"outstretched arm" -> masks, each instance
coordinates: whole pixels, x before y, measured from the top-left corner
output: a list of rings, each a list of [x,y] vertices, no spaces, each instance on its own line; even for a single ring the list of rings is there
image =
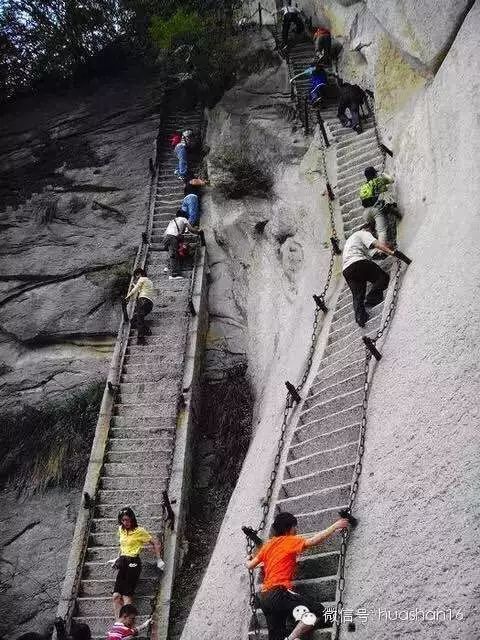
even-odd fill
[[[141,284],[140,279],[132,288],[127,294],[125,298],[127,300],[132,296],[139,291]]]
[[[247,569],[251,570],[258,566],[260,563],[261,562],[257,555],[253,559],[247,560],[246,565]]]
[[[308,74],[309,70],[310,69],[307,69],[302,72],[298,74],[290,79],[290,83],[291,83],[295,80],[304,75]]]
[[[322,544],[326,540],[332,536],[335,532],[339,530],[346,529],[349,527],[349,522],[346,518],[341,518],[332,524],[331,526],[307,539],[306,540],[306,547],[308,548]]]
[[[379,241],[379,240],[375,240],[374,247],[379,250],[389,255],[394,255],[394,251],[387,245],[384,243]]]

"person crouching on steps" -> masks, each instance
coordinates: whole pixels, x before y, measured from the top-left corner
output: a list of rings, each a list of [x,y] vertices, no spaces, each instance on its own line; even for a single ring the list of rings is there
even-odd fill
[[[182,279],[183,277],[180,273],[180,268],[178,256],[178,248],[180,240],[186,229],[192,233],[197,235],[199,234],[199,230],[191,226],[186,216],[189,215],[179,208],[175,216],[169,223],[164,234],[164,246],[169,252],[169,265],[170,271],[169,280]],[[163,271],[168,272],[167,266]]]
[[[117,621],[111,627],[107,634],[107,640],[125,640],[132,637],[138,636],[140,632],[149,627],[152,622],[151,618],[147,619],[144,623],[136,627],[135,623],[138,612],[137,608],[131,604],[127,604],[122,606],[119,612]]]
[[[320,545],[337,532],[349,528],[349,521],[342,518],[333,523],[330,527],[308,538],[297,535],[297,519],[292,513],[282,512],[276,516],[272,526],[273,535],[260,549],[256,556],[247,562],[247,568],[251,570],[263,563],[264,579],[261,591],[258,597],[259,604],[265,616],[268,629],[268,640],[295,640],[316,629],[331,625],[325,621],[325,608],[320,604],[311,602],[307,596],[293,591],[293,580],[296,568],[297,556],[307,549]],[[289,618],[298,622],[294,630],[288,636],[286,625]]]
[[[146,271],[138,267],[134,272],[134,277],[137,281],[128,293],[125,299],[126,301],[138,292],[136,309],[137,315],[137,344],[145,344],[145,335],[150,335],[151,331],[146,325],[145,318],[152,310],[155,290],[152,282],[147,276]]]
[[[144,546],[151,546],[157,558],[157,567],[161,572],[165,566],[161,556],[161,545],[157,538],[145,529],[139,526],[134,512],[128,506],[119,512],[118,519],[119,526],[118,531],[120,550],[120,557],[114,560],[114,567],[118,569],[113,592],[113,604],[115,616],[119,616],[123,605],[132,604],[134,594],[141,572],[141,562],[139,554]]]

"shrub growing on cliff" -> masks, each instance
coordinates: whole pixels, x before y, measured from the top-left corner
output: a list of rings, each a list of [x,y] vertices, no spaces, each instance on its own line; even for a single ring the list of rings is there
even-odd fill
[[[104,385],[97,382],[63,402],[51,402],[37,408],[25,407],[20,415],[6,414],[1,417],[2,428],[0,432],[0,448],[2,455],[0,462],[0,481],[1,485],[10,484],[21,492],[30,493],[41,491],[53,486],[81,486],[83,482],[95,429],[98,412],[103,393]]]
[[[273,176],[267,167],[258,160],[251,158],[246,149],[230,146],[217,151],[211,158],[211,163],[218,171],[218,175],[215,179],[214,186],[228,199],[239,199],[245,196],[268,197],[271,193],[273,186]]]

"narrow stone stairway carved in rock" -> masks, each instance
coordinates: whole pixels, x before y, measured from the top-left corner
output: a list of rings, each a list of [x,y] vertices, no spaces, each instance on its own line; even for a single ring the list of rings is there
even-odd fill
[[[288,511],[296,515],[300,534],[307,536],[328,527],[338,516],[338,511],[348,506],[359,442],[364,384],[365,348],[361,336],[375,334],[381,323],[384,302],[369,310],[370,318],[362,331],[355,322],[350,291],[345,283],[336,303],[323,356],[289,441],[283,477],[276,499],[274,512]],[[362,225],[362,209],[357,192],[364,179],[363,169],[370,164],[382,170],[383,157],[377,143],[372,115],[363,120],[364,131],[360,135],[341,125],[337,117],[337,108],[333,99],[320,110],[337,160],[337,179],[335,194],[340,206],[345,238]],[[316,550],[305,553],[300,557],[294,588],[321,603],[333,613],[336,603],[341,536],[336,535]],[[298,73],[311,63],[313,55],[311,43],[303,43],[294,47],[290,54],[291,72]],[[331,640],[333,627],[313,632],[313,640]],[[259,609],[260,637],[267,637],[266,624],[262,613]],[[308,79],[297,85],[297,90],[308,91]],[[249,635],[255,637],[252,617]]]
[[[197,112],[171,115],[164,122],[158,148],[159,167],[156,188],[152,235],[146,263],[147,273],[154,283],[157,294],[153,310],[149,317],[151,332],[143,345],[136,344],[136,330],[130,333],[114,407],[88,541],[74,612],[74,621],[88,623],[94,638],[104,638],[113,620],[112,595],[115,573],[108,561],[118,556],[117,515],[122,506],[131,506],[135,512],[140,525],[159,535],[162,528],[162,491],[168,488],[169,472],[175,444],[178,403],[181,391],[186,334],[188,326],[187,309],[191,270],[184,271],[185,279],[170,281],[164,270],[168,261],[168,252],[160,251],[164,230],[183,199],[183,183],[173,175],[176,161],[166,137],[175,129],[199,128],[202,114]],[[152,612],[161,575],[156,568],[154,555],[150,551],[142,554],[143,568],[134,601],[140,612],[138,622],[143,622]]]

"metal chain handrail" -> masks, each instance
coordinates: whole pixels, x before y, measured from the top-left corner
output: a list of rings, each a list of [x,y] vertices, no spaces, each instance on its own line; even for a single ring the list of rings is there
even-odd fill
[[[365,451],[365,444],[367,424],[369,391],[371,382],[370,371],[370,366],[372,358],[372,352],[366,347],[365,352],[362,407],[362,413],[358,447],[347,511],[351,515],[358,491],[360,478],[363,468],[363,458]],[[345,566],[349,535],[349,531],[342,533],[342,540],[340,548],[337,594],[335,614],[335,627],[333,640],[339,639],[344,602],[345,582]],[[374,345],[383,336],[393,317],[396,307],[400,285],[401,261],[397,259],[392,295],[387,313],[381,325],[372,341]]]

